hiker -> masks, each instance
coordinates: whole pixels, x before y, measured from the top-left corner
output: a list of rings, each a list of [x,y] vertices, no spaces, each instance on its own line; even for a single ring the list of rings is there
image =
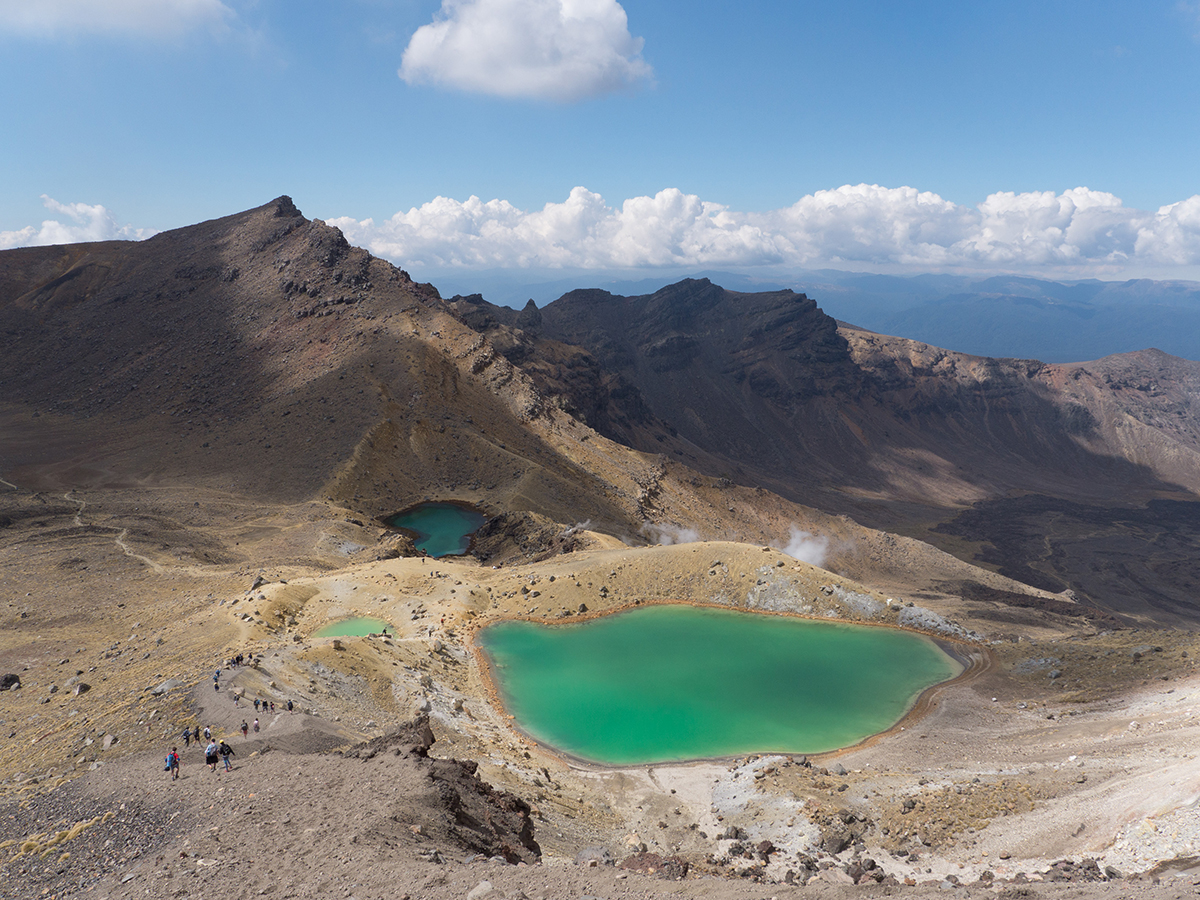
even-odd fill
[[[176,780],[179,778],[180,762],[180,758],[177,751],[177,747],[173,746],[170,752],[166,758],[166,770],[171,773],[172,780]]]
[[[293,702],[291,699],[287,699],[286,707],[289,712],[293,710]]]
[[[210,741],[205,750],[205,761],[211,771],[215,772],[218,759],[219,748],[215,741]]]
[[[259,712],[261,700],[256,697],[253,704],[255,709],[255,713]]]
[[[235,754],[231,746],[227,744],[223,739],[219,744],[219,753],[224,763],[225,772],[231,771],[230,757]]]
[[[185,742],[185,748],[190,746],[191,737],[191,733],[190,728],[186,727],[183,731],[183,738]]]
[[[204,736],[206,741],[211,741],[212,737],[211,727],[206,725],[204,729]]]
[[[260,729],[259,718],[254,718],[253,728],[256,733],[258,733]]]
[[[248,731],[249,727],[246,721],[243,720],[240,727],[243,734],[244,738],[248,737]]]
[[[193,738],[198,744],[200,740],[200,727],[201,726],[197,725],[194,731]]]
[[[270,701],[270,710],[273,714],[275,711],[275,706],[274,701]]]

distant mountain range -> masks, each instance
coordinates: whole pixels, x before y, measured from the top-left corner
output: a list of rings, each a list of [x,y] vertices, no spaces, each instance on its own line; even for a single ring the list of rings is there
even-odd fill
[[[726,271],[693,273],[735,291],[748,292],[793,289],[814,298],[828,315],[868,330],[909,338],[959,352],[991,357],[1033,359],[1054,363],[1090,361],[1114,354],[1154,348],[1185,359],[1200,360],[1200,282],[1151,280],[1058,282],[1018,276],[973,277],[954,275],[891,276],[822,270],[775,278],[761,278]],[[530,298],[540,306],[584,285],[627,296],[648,294],[680,279],[679,274],[650,279],[595,281],[585,273],[553,281],[525,284],[508,273],[491,272],[472,277],[448,276],[436,281],[443,293],[482,294],[490,303],[521,308]]]

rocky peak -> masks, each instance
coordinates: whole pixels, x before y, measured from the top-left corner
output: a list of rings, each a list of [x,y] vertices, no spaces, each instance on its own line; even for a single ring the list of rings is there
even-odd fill
[[[295,205],[291,197],[287,195],[281,195],[266,206],[274,208],[273,217],[303,217],[302,213]]]

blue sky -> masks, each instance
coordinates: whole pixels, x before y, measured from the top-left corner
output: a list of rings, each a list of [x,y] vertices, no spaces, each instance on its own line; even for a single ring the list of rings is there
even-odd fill
[[[643,0],[346,0],[337,4],[271,0],[0,0],[0,68],[7,88],[0,97],[0,247],[60,240],[143,235],[248,208],[287,192],[307,215],[336,221],[352,240],[417,272],[480,269],[645,271],[692,267],[773,270],[825,267],[880,271],[1007,271],[1063,277],[1200,277],[1200,1],[974,3],[746,2]]]

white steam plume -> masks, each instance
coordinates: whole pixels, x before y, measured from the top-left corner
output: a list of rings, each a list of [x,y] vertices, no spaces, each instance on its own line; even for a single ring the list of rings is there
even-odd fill
[[[700,534],[696,529],[675,524],[668,523],[662,524],[648,523],[643,529],[658,545],[672,545],[696,542],[700,540]]]
[[[785,545],[774,545],[786,554],[800,561],[819,567],[823,567],[828,553],[829,541],[827,537],[814,535],[793,525],[790,529],[789,538]]]

